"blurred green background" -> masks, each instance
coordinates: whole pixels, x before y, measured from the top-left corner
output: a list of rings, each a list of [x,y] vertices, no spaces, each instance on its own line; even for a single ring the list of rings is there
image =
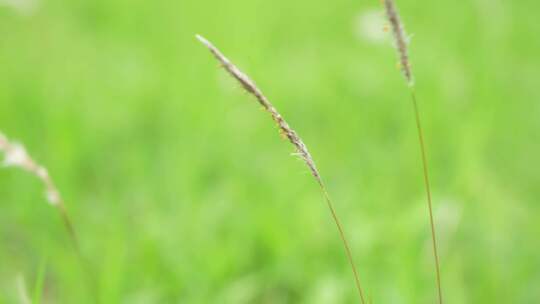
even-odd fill
[[[291,156],[292,147],[281,138],[267,114],[233,81],[229,79],[194,36],[197,32],[210,39],[244,71],[250,74],[308,145],[328,186],[351,243],[365,291],[375,303],[436,303],[435,281],[417,135],[407,88],[396,66],[396,57],[385,27],[379,1],[282,1],[244,0],[212,1],[74,0],[2,0],[0,8],[0,130],[25,144],[33,157],[48,167],[63,194],[96,279],[100,303],[358,303],[353,278],[335,227],[318,188],[302,162]],[[408,31],[412,34],[411,55],[426,134],[441,255],[443,292],[447,303],[540,303],[540,172],[540,105],[539,80],[540,27],[537,1],[472,0],[467,2],[402,0],[397,3]],[[22,275],[31,291],[41,264],[45,264],[43,303],[93,303],[90,289],[56,211],[45,202],[39,181],[16,169],[0,170],[0,303],[18,303],[16,277]]]

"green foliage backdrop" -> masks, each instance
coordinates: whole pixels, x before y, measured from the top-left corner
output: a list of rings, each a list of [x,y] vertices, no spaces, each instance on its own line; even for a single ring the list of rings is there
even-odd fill
[[[393,48],[376,21],[383,15],[378,1],[320,1],[206,0],[154,1],[132,0],[42,0],[25,12],[4,0],[0,9],[0,130],[24,143],[33,156],[48,167],[62,192],[81,239],[82,248],[94,267],[101,303],[357,303],[353,281],[337,232],[318,189],[302,163],[289,155],[293,149],[278,137],[276,128],[258,105],[221,71],[205,49],[193,38],[196,33],[204,34],[251,76],[307,143],[326,182],[348,234],[365,289],[375,303],[434,303],[436,298],[429,229],[415,126],[407,89],[399,73]],[[408,31],[413,34],[411,52],[431,166],[435,213],[439,229],[443,289],[447,303],[537,303],[540,299],[540,172],[540,94],[538,90],[540,67],[539,4],[535,1],[422,1],[402,0],[397,2]],[[15,279],[20,272],[32,288],[42,261],[46,260],[44,303],[92,303],[91,293],[56,211],[45,203],[39,182],[19,170],[0,170],[0,303],[16,303]]]

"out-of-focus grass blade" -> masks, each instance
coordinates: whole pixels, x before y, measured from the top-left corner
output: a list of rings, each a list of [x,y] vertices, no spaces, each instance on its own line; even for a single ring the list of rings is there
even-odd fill
[[[44,288],[44,281],[46,270],[46,258],[43,258],[41,262],[40,263],[34,287],[32,303],[35,304],[40,304],[43,293]]]

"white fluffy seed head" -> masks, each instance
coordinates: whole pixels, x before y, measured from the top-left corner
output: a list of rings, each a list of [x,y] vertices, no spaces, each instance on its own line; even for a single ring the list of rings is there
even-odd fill
[[[59,193],[56,189],[51,188],[46,190],[46,198],[50,205],[57,206],[60,204],[61,200]]]
[[[4,153],[3,165],[6,167],[14,167],[22,169],[30,173],[35,176],[41,181],[45,188],[45,196],[50,205],[57,206],[63,203],[59,192],[57,189],[46,168],[38,164],[32,159],[23,145],[15,142],[10,142],[8,138],[0,132],[0,152]]]
[[[27,152],[24,146],[18,143],[14,143],[5,150],[4,166],[9,167],[19,167],[29,171],[30,168],[31,160],[30,160]]]
[[[36,173],[36,174],[39,178],[44,180],[49,178],[49,175],[47,169],[41,166],[37,168]]]

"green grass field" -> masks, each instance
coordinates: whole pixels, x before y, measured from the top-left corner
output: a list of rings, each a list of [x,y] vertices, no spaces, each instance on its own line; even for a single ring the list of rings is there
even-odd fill
[[[93,293],[101,303],[358,303],[353,278],[336,229],[318,187],[289,144],[279,138],[277,128],[251,97],[223,72],[193,35],[202,33],[253,78],[307,144],[325,180],[348,235],[364,288],[374,304],[436,303],[436,289],[428,219],[414,116],[406,86],[396,66],[396,55],[389,38],[375,22],[383,13],[379,1],[265,1],[261,0],[191,1],[96,0],[92,1],[41,0],[33,10],[24,12],[0,0],[0,131],[24,143],[32,155],[48,169],[61,190],[97,282],[97,293],[91,289],[56,210],[46,203],[40,183],[20,169],[0,169],[0,303],[19,303],[15,279],[22,273],[32,294],[41,265],[45,265],[43,303],[94,303]],[[474,0],[470,2],[397,0],[403,20],[413,37],[410,51],[426,135],[439,237],[443,291],[446,303],[540,303],[540,76],[540,5],[535,1]]]

